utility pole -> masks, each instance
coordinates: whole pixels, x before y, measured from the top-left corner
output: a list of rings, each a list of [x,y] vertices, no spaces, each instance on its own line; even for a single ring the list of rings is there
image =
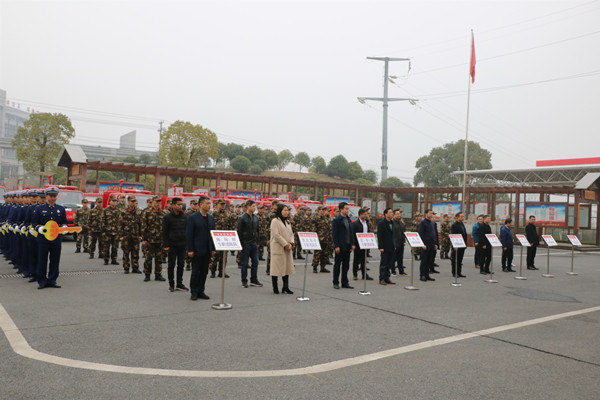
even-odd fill
[[[384,94],[383,98],[359,97],[358,101],[364,104],[366,100],[379,101],[383,101],[383,127],[382,152],[381,181],[387,179],[387,172],[388,168],[387,161],[387,131],[388,109],[388,101],[409,101],[413,106],[418,99],[406,98],[388,98],[388,82],[390,81],[389,72],[389,61],[409,61],[409,70],[410,68],[410,58],[373,57],[367,57],[367,59],[372,60],[384,61]]]

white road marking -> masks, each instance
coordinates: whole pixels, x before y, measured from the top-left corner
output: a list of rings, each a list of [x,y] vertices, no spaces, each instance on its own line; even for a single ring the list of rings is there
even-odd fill
[[[276,370],[242,371],[179,370],[121,366],[70,359],[43,353],[32,349],[3,306],[0,303],[0,325],[13,350],[21,356],[35,360],[68,367],[90,370],[130,374],[165,376],[209,378],[213,377],[226,378],[274,377],[286,376],[311,375],[337,370],[407,353],[473,338],[534,325],[578,315],[600,311],[600,306],[543,317],[530,320],[447,337],[423,342],[378,352],[316,365],[300,368]]]

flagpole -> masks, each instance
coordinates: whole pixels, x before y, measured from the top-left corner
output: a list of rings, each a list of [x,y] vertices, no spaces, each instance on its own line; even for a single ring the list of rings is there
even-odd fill
[[[472,69],[473,65],[474,45],[474,41],[473,30],[471,30],[472,43],[470,61],[469,65],[468,84],[467,110],[466,117],[466,131],[464,153],[463,176],[463,181],[462,204],[461,211],[466,215],[468,215],[466,208],[466,176],[467,168],[468,146],[469,115],[470,101],[470,95],[472,79],[474,79],[474,72]]]

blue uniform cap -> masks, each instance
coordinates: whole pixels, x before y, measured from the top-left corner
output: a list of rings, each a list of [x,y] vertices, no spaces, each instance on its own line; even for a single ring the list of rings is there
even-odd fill
[[[43,189],[38,189],[37,191],[37,195],[40,197],[45,197],[45,190]]]
[[[59,189],[56,187],[50,187],[45,189],[45,194],[48,195],[58,195],[59,193]]]

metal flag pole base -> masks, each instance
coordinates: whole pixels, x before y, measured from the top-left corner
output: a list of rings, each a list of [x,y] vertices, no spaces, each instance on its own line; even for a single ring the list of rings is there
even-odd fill
[[[498,283],[498,280],[493,279],[494,272],[493,271],[493,246],[490,250],[490,259],[491,257],[490,266],[490,275],[489,273],[490,278],[483,281],[490,283]]]
[[[414,253],[413,255],[411,250],[411,281],[409,286],[405,286],[404,289],[409,290],[418,290],[421,288],[414,286]]]
[[[572,272],[568,272],[565,274],[569,275],[573,275],[571,276],[578,275],[578,273]]]
[[[304,276],[303,283],[302,296],[296,298],[297,301],[308,301],[311,299],[310,298],[305,296],[305,292],[306,282],[307,271],[308,255],[306,250],[303,250],[305,257]]]
[[[520,259],[520,267],[519,276],[515,276],[514,279],[521,280],[527,280],[527,277],[522,276],[522,270],[523,262],[522,264],[523,254],[523,247],[521,244]]]
[[[575,276],[573,275],[578,275],[578,273],[575,273],[574,270],[574,245],[572,245],[572,250],[571,267],[571,271],[566,273],[568,275]]]
[[[366,255],[366,250],[363,250],[364,263],[363,268],[364,266],[364,274],[363,276],[364,286],[363,290],[358,292],[360,296],[361,295],[371,295],[371,292],[366,290],[367,274],[367,263],[368,263]]]
[[[548,248],[547,265],[547,272],[546,274],[542,274],[542,277],[549,278],[554,278],[555,276],[551,274],[550,275],[549,266],[550,251],[550,247],[548,244]]]
[[[227,251],[223,251],[222,254],[223,259],[222,278],[221,297],[221,301],[222,302],[211,305],[212,309],[219,310],[227,310],[232,308],[232,305],[224,302],[224,291],[226,275],[226,273]]]
[[[550,278],[554,278],[555,276],[551,274],[542,274],[542,277]]]
[[[454,265],[453,269],[454,273],[455,281],[451,283],[451,286],[456,287],[460,287],[463,285],[462,284],[458,282],[458,266],[456,262],[456,249],[452,249],[451,257],[451,261]]]
[[[463,284],[456,282],[451,283],[452,286],[457,287],[461,287],[462,285]]]

